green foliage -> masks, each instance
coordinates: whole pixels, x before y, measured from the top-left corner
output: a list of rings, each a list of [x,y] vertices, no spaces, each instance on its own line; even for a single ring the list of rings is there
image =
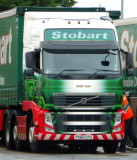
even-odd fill
[[[31,0],[25,1],[27,0],[22,1],[24,0],[0,0],[0,11],[3,11],[8,9],[15,8],[17,6],[28,6],[32,4],[32,1]]]
[[[2,11],[17,7],[18,6],[32,6],[47,7],[70,7],[77,3],[75,0],[0,0],[0,11]]]
[[[59,5],[57,6],[66,7],[70,7],[77,3],[76,1],[72,0],[55,0],[55,3]]]

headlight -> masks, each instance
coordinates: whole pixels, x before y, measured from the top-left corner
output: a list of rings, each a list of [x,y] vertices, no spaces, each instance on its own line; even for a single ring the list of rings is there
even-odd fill
[[[121,122],[122,116],[122,112],[117,112],[116,115],[116,117],[114,125],[115,126],[119,125]]]
[[[51,115],[50,113],[45,113],[45,123],[51,126],[53,126]]]

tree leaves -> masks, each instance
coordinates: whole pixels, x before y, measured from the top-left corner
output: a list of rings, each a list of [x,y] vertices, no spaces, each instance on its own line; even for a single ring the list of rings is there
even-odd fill
[[[2,11],[17,7],[18,6],[31,6],[46,7],[71,7],[78,2],[74,0],[0,0],[0,11]]]

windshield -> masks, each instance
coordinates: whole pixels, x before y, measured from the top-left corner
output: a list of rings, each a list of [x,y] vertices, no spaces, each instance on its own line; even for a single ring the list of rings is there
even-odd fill
[[[56,78],[63,79],[61,78],[68,79],[72,78],[75,79],[87,79],[91,78],[96,79],[103,77],[101,78],[108,78],[114,76],[116,77],[120,75],[120,70],[121,72],[120,65],[120,58],[117,50],[113,51],[114,50],[106,50],[102,51],[98,50],[99,51],[95,50],[94,51],[90,50],[91,51],[81,51],[83,52],[77,51],[69,51],[66,53],[51,53],[44,51],[43,54],[43,61],[44,73],[48,76],[52,78]]]

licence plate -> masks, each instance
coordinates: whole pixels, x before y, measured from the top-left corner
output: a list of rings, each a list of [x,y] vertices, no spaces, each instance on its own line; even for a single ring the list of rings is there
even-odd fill
[[[77,140],[89,140],[93,139],[93,136],[91,135],[74,135],[74,139]]]

